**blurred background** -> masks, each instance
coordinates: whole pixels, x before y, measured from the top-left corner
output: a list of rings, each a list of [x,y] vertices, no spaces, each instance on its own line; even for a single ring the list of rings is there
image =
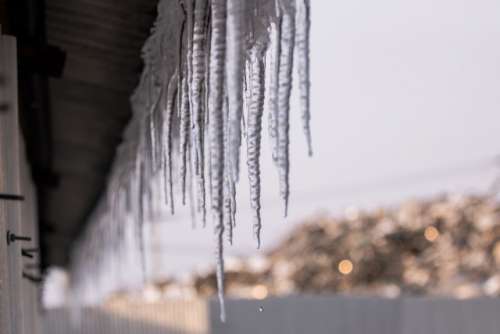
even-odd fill
[[[238,191],[238,227],[233,246],[227,247],[227,255],[258,255],[276,247],[297,226],[318,216],[340,218],[353,212],[395,208],[409,200],[429,200],[444,195],[488,194],[500,172],[500,112],[500,96],[496,88],[500,83],[500,47],[493,42],[500,33],[496,12],[500,5],[492,1],[429,1],[412,4],[385,1],[372,4],[356,1],[347,3],[318,1],[312,3],[311,60],[314,157],[308,158],[297,107],[292,113],[291,192],[289,217],[284,220],[277,186],[277,173],[270,159],[269,145],[263,145],[263,251],[256,250],[256,242],[252,239],[248,183],[244,177]],[[152,255],[161,254],[160,259],[151,266],[159,275],[178,274],[211,264],[213,241],[202,228],[192,229],[188,210],[166,219],[153,234],[159,238],[156,247],[153,241]]]
[[[336,306],[292,296],[350,296],[359,318],[374,300],[381,304],[385,298],[433,296],[425,307],[408,305],[406,313],[426,317],[425,310],[449,309],[457,306],[451,300],[485,297],[498,297],[500,292],[500,207],[497,196],[500,176],[500,93],[500,46],[495,41],[500,37],[499,4],[492,1],[429,1],[414,3],[384,1],[375,3],[318,1],[312,3],[312,95],[314,156],[308,159],[296,102],[292,108],[292,127],[291,195],[289,217],[284,218],[277,188],[277,173],[271,161],[268,144],[263,147],[263,248],[258,250],[252,233],[248,184],[244,177],[238,191],[238,225],[233,244],[226,247],[226,280],[230,319],[228,327],[217,327],[220,332],[239,324],[238,332],[247,330],[238,314],[243,313],[269,324],[271,318],[290,313],[290,304],[311,303],[304,309]],[[193,226],[188,209],[151,226],[147,267],[154,280],[144,291],[116,296],[108,305],[113,310],[119,303],[167,303],[173,299],[210,298],[216,295],[213,240],[201,226]],[[464,333],[471,332],[479,309],[464,312],[450,311],[452,321],[468,318]],[[380,321],[370,325],[374,332],[392,332],[383,311],[373,311]],[[478,325],[482,333],[498,326],[485,320]],[[439,320],[426,327],[417,326],[417,331],[438,330]],[[333,330],[326,325],[311,330],[320,333]],[[347,325],[351,332],[364,332],[353,324],[360,319]],[[440,333],[457,330],[458,325],[441,328]],[[267,333],[270,329],[264,325],[262,329],[252,327],[252,331]],[[378,305],[379,310],[391,311],[391,306]],[[442,298],[452,304],[436,306]],[[217,319],[217,306],[212,305],[213,318]],[[238,301],[231,312],[231,297]],[[301,332],[295,323],[291,332]],[[450,322],[443,314],[439,321]],[[343,318],[338,311],[336,324]],[[499,306],[485,307],[491,312]]]

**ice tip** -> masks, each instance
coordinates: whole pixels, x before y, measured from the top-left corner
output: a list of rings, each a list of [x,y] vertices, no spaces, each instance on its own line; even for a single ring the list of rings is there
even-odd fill
[[[226,313],[225,306],[226,305],[222,304],[220,306],[220,320],[222,323],[226,323]]]
[[[283,218],[287,218],[288,216],[288,198],[289,197],[285,198],[284,203],[284,209]]]
[[[309,146],[308,149],[308,157],[312,157],[313,155],[313,151],[312,146]]]

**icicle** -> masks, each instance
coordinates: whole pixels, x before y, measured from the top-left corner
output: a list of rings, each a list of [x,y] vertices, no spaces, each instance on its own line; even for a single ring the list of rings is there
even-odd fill
[[[281,36],[279,72],[278,107],[277,127],[278,137],[277,163],[279,169],[280,189],[280,193],[284,203],[284,215],[287,216],[288,209],[289,189],[289,121],[290,97],[292,85],[293,56],[294,50],[295,22],[293,9],[293,5],[289,2],[283,10],[283,14],[281,22]]]
[[[224,175],[223,204],[223,213],[224,225],[228,241],[232,246],[233,238],[233,213],[232,209],[233,207],[232,202],[233,200],[232,195],[232,190],[233,180],[230,167],[229,169],[231,154],[230,156],[229,133],[228,128],[230,125],[228,122],[229,113],[228,106],[228,100],[227,95],[224,99],[223,114],[224,133],[223,137],[224,143]]]
[[[181,163],[181,171],[183,198],[183,205],[186,201],[186,177],[187,169],[186,165],[191,161],[196,164],[198,164],[198,158],[195,153],[193,157],[190,151],[195,149],[195,141],[196,141],[194,132],[192,130],[193,124],[197,121],[193,119],[193,80],[194,72],[193,74],[194,36],[195,13],[194,2],[196,0],[185,0],[187,33],[186,44],[186,64],[187,74],[186,72],[187,79],[185,85],[186,94],[185,99],[189,109],[189,117],[186,136],[186,146],[190,149],[184,152],[184,159]],[[194,178],[195,172],[190,176]]]
[[[278,22],[271,24],[270,70],[269,94],[268,101],[269,110],[268,117],[268,130],[271,144],[272,156],[274,162],[277,163],[278,139],[278,100],[279,78],[279,68],[281,52],[281,14],[278,14],[277,20]]]
[[[206,33],[205,28],[207,17],[207,0],[197,0],[195,4],[194,32],[193,39],[192,66],[192,79],[191,84],[192,98],[192,125],[194,136],[194,145],[197,158],[198,159],[203,155],[202,151],[202,139],[201,132],[203,128],[204,115],[203,112],[204,108],[203,93],[203,86],[205,79],[205,43]],[[201,165],[198,165],[196,173],[199,173]]]
[[[150,108],[147,118],[148,127],[149,127],[147,139],[148,152],[150,157],[149,161],[150,161],[151,172],[156,171],[159,166],[158,153],[159,148],[161,144],[160,144],[158,140],[159,130],[157,123],[158,114],[160,114],[159,109],[160,103],[164,94],[164,87],[160,87],[158,96],[154,100]]]
[[[185,4],[186,26],[186,34],[187,32],[186,41],[186,52],[187,82],[189,86],[188,91],[189,101],[189,105],[192,109],[192,93],[190,88],[192,87],[192,82],[193,72],[192,67],[193,49],[194,13],[193,2],[196,0],[182,0]]]
[[[297,64],[299,76],[300,102],[302,123],[303,123],[303,130],[306,138],[308,150],[308,155],[312,157],[312,145],[310,125],[310,65],[309,56],[310,12],[310,0],[298,0],[297,17],[296,47],[297,53]]]
[[[186,201],[186,162],[187,146],[189,135],[189,128],[190,124],[189,109],[188,73],[185,67],[184,56],[188,54],[187,49],[189,48],[188,43],[189,37],[186,37],[186,31],[190,22],[188,18],[188,13],[184,1],[180,0],[180,5],[184,15],[184,19],[181,26],[179,41],[179,51],[178,68],[179,78],[178,83],[177,102],[178,112],[180,119],[180,154],[180,172],[182,196],[182,204],[185,205]]]
[[[205,80],[206,63],[205,54],[207,29],[206,25],[208,20],[207,0],[199,0],[195,1],[194,21],[193,50],[192,57],[192,94],[191,98],[192,102],[192,123],[193,137],[192,146],[194,151],[195,173],[194,173],[197,180],[197,197],[198,209],[201,213],[202,221],[205,222],[206,210],[206,197],[205,184],[203,131],[205,118],[204,111],[205,109],[203,91]]]
[[[211,7],[208,12],[208,16],[206,24],[207,36],[206,44],[205,67],[205,89],[204,93],[205,97],[205,128],[210,128],[210,115],[209,111],[210,107],[209,105],[210,101],[210,62],[211,52],[212,34],[211,30],[212,20]],[[208,155],[208,162],[206,167],[208,176],[208,186],[209,192],[210,206],[212,206],[212,164],[210,154],[210,133],[208,135],[209,140],[204,140],[204,156],[207,157]],[[206,227],[206,220],[203,220],[203,227]]]
[[[157,148],[157,144],[155,136],[156,134],[156,128],[154,118],[155,110],[157,106],[157,102],[152,106],[152,110],[148,117],[147,116],[149,129],[148,133],[149,135],[147,139],[148,139],[148,144],[151,164],[151,168],[155,168],[157,163],[155,152]]]
[[[264,66],[264,47],[263,43],[259,41],[254,47],[251,55],[249,67],[250,73],[250,89],[251,93],[250,102],[250,107],[248,111],[247,130],[247,157],[248,173],[250,188],[250,196],[251,206],[253,210],[253,223],[254,233],[257,240],[258,248],[260,248],[261,214],[260,194],[261,192],[260,167],[261,129],[262,131],[262,117],[264,110],[264,79],[265,75]]]
[[[192,154],[187,158],[189,159],[188,166],[188,183],[187,185],[188,189],[187,189],[189,197],[189,208],[190,212],[191,224],[192,229],[196,229],[196,211],[195,207],[194,190],[194,181],[196,180],[192,158],[194,150],[190,149],[190,150]]]
[[[243,113],[242,118],[242,134],[243,138],[247,138],[247,119],[250,106],[251,102],[251,82],[250,77],[251,71],[249,67],[251,63],[247,62],[246,61],[245,67],[245,71],[243,81],[244,79],[244,107],[245,113]]]
[[[138,204],[139,208],[138,213],[138,218],[136,223],[138,243],[140,258],[141,267],[143,275],[143,281],[146,282],[146,261],[145,256],[144,233],[144,181],[144,172],[145,166],[140,162],[139,169],[139,174],[137,178],[138,182]]]
[[[178,73],[176,71],[169,80],[165,102],[164,111],[165,109],[165,120],[164,124],[165,128],[164,131],[166,143],[165,162],[164,173],[166,174],[165,177],[168,183],[168,194],[170,206],[170,210],[173,215],[175,210],[174,195],[173,195],[172,154],[173,140],[172,135],[173,127],[174,105],[175,98],[177,91]]]
[[[229,184],[229,192],[230,202],[231,212],[230,210],[231,215],[232,229],[236,226],[236,187],[235,183],[231,181]]]
[[[216,237],[217,249],[217,279],[219,295],[219,299],[221,306],[221,320],[225,322],[224,295],[224,288],[223,235],[224,231],[223,218],[223,181],[224,171],[223,156],[224,152],[223,131],[224,127],[223,120],[224,76],[225,49],[226,41],[226,0],[211,0],[212,30],[209,74],[210,78],[209,111],[210,160],[211,168],[211,193],[212,199],[211,204]]]
[[[196,182],[196,211],[200,213],[203,226],[205,226],[206,218],[206,200],[205,177],[205,173],[204,168],[205,164],[204,162],[205,158],[203,153],[197,162],[195,160],[194,163],[193,170],[198,168],[201,170],[197,173],[193,172],[193,187]],[[192,159],[196,160],[195,156],[196,154],[193,149],[193,155]],[[202,145],[202,153],[204,152]]]
[[[224,299],[224,269],[223,246],[224,243],[223,240],[224,227],[221,222],[216,228],[216,271],[218,294],[218,298],[220,306],[220,318],[222,322],[225,322],[226,318],[225,304]]]
[[[229,103],[228,134],[229,152],[230,156],[229,160],[231,173],[233,182],[237,182],[239,177],[239,161],[241,142],[241,132],[243,101],[243,87],[242,78],[244,74],[244,57],[245,35],[245,8],[246,0],[229,0],[227,6],[227,69],[227,90]]]
[[[207,170],[208,178],[209,200],[210,198],[210,207],[212,207],[212,197],[213,199],[212,192],[212,188],[213,190],[212,183],[212,178],[213,180],[212,173],[212,165],[210,153],[211,146],[210,145],[210,140],[207,140],[205,144],[205,156],[208,156]],[[206,227],[206,221],[205,221],[203,226]]]
[[[269,117],[269,128],[274,162],[279,172],[280,192],[287,211],[289,191],[289,124],[290,95],[295,52],[299,76],[301,116],[310,152],[309,67],[309,0],[159,0],[158,18],[142,50],[144,68],[139,84],[131,98],[132,118],[126,129],[110,173],[108,187],[89,219],[88,227],[77,242],[72,257],[72,294],[78,304],[97,303],[114,291],[143,283],[147,273],[145,254],[144,226],[156,220],[156,213],[174,212],[174,185],[179,185],[184,204],[188,194],[191,211],[205,223],[206,201],[214,225],[218,295],[221,307],[221,319],[225,320],[224,297],[224,268],[223,249],[225,236],[231,241],[236,215],[236,184],[239,176],[241,140],[246,138],[254,234],[260,246],[261,214],[260,160],[263,105],[266,100]],[[125,270],[131,273],[125,277],[118,274]],[[264,52],[269,43],[270,47],[264,61]],[[173,176],[174,170],[179,170],[179,177]]]
[[[159,95],[158,102],[154,110],[154,116],[152,119],[154,123],[155,134],[154,138],[155,142],[155,173],[163,170],[164,159],[163,153],[165,149],[163,138],[164,122],[165,113],[163,107],[168,88],[168,82],[167,78],[162,78],[160,94]]]
[[[182,194],[182,204],[185,205],[186,203],[186,183],[187,167],[189,151],[190,122],[190,113],[189,104],[188,87],[186,75],[182,78],[182,91],[180,104],[181,104],[180,132],[180,171]]]

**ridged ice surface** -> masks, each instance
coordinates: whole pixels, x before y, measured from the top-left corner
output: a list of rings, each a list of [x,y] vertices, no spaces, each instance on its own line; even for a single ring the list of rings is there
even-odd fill
[[[279,188],[286,216],[289,194],[289,120],[294,64],[298,69],[300,111],[309,152],[311,147],[309,92],[309,51],[310,9],[308,0],[161,0],[158,6],[158,18],[143,48],[144,69],[139,84],[131,98],[133,117],[124,134],[124,139],[117,152],[106,191],[90,218],[87,230],[78,241],[72,256],[72,302],[76,305],[97,304],[114,291],[141,286],[148,278],[144,250],[148,240],[143,227],[162,213],[175,213],[175,205],[190,205],[193,219],[201,220],[204,227],[206,218],[213,224],[221,319],[225,320],[224,299],[224,271],[223,248],[225,238],[231,243],[235,225],[237,184],[240,178],[240,155],[242,149],[246,149],[254,232],[259,247],[262,226],[260,166],[263,118],[267,116],[273,160],[279,173]]]

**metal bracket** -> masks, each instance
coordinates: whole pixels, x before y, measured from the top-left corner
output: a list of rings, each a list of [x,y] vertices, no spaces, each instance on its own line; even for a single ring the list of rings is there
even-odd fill
[[[24,196],[15,194],[12,194],[0,193],[0,200],[5,200],[20,201],[24,201]]]
[[[23,271],[22,273],[22,277],[32,282],[37,284],[42,282],[44,280],[40,277],[34,276]]]
[[[16,241],[30,241],[32,240],[31,237],[23,236],[18,236],[8,230],[6,236],[7,244],[10,245],[10,243],[14,243]]]
[[[22,256],[25,257],[30,258],[34,258],[34,255],[32,254],[38,253],[38,249],[28,249],[22,248],[21,251]]]

